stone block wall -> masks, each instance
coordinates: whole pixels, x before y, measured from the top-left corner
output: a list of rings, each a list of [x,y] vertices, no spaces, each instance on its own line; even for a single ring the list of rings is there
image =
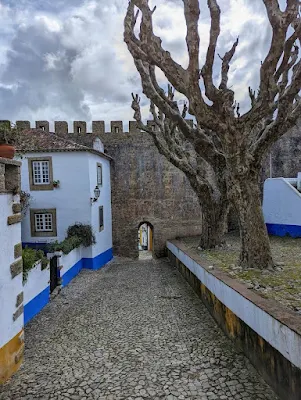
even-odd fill
[[[138,227],[141,222],[149,222],[153,227],[154,253],[156,257],[165,256],[166,239],[201,234],[201,224],[202,214],[198,200],[184,174],[167,161],[158,151],[153,142],[151,136],[145,133],[132,131],[130,135],[122,133],[101,136],[107,154],[113,158],[111,169],[112,195],[113,239],[114,252],[119,255],[136,258],[138,254]]]
[[[164,254],[165,240],[187,235],[199,235],[201,231],[201,209],[188,181],[183,174],[160,155],[154,145],[151,136],[139,130],[135,121],[129,121],[129,132],[126,132],[122,121],[112,121],[107,132],[104,121],[92,121],[92,133],[86,134],[87,130],[86,123],[82,121],[74,121],[73,129],[69,130],[67,121],[55,121],[55,133],[70,135],[71,139],[93,148],[93,142],[98,136],[104,144],[105,152],[113,158],[111,170],[112,195],[113,235],[115,254],[133,257],[138,257],[136,232],[140,223],[146,221],[154,226],[154,252],[157,256]],[[262,184],[267,177],[295,177],[301,170],[301,119],[298,124],[280,140],[275,144],[270,154],[267,154],[263,163],[262,176]],[[229,219],[231,229],[237,229],[237,219],[233,209]],[[18,125],[26,128],[30,127],[29,121],[17,121]],[[152,126],[153,121],[148,121],[147,125]],[[192,124],[193,120],[187,121]]]
[[[0,311],[0,384],[6,381],[12,374],[18,370],[22,362],[24,346],[23,329],[23,285],[22,274],[23,270],[22,259],[21,230],[21,217],[18,191],[20,187],[20,167],[21,163],[14,161],[0,158]]]
[[[293,178],[297,177],[298,172],[301,172],[301,118],[296,126],[288,132],[279,140],[276,143],[269,154],[267,154],[266,158],[263,164],[263,180],[270,177],[274,178],[279,177],[289,178]]]

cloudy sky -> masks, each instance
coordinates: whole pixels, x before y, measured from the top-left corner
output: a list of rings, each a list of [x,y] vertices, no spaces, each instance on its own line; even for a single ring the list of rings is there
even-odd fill
[[[133,113],[130,107],[131,92],[141,93],[140,80],[128,51],[123,41],[123,20],[128,0],[0,0],[0,92],[1,112],[0,119],[9,119],[13,121],[24,119],[32,121],[39,120],[86,120],[90,125],[92,120],[106,120],[107,126],[110,120],[122,120],[127,121],[132,118]],[[271,34],[262,0],[219,0],[222,11],[222,34],[219,41],[218,52],[222,54],[229,49],[238,35],[241,40],[232,64],[229,84],[236,92],[236,98],[244,109],[248,106],[247,91],[250,84],[254,89],[258,84],[258,72],[260,63],[267,51]],[[151,0],[152,5],[157,4],[157,9],[154,15],[155,32],[162,37],[165,48],[169,50],[175,59],[186,66],[187,60],[185,42],[185,25],[181,0]],[[200,0],[202,9],[199,28],[201,39],[201,60],[203,61],[208,41],[209,25],[208,12],[205,0]],[[215,78],[218,83],[219,77],[219,60],[216,59]],[[148,107],[144,101],[144,115],[148,118]]]

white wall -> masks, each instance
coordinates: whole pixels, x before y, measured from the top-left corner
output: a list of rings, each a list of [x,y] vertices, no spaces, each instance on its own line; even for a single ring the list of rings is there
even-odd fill
[[[89,171],[89,165],[88,160],[89,156],[89,152],[54,152],[52,153],[27,153],[22,161],[21,178],[21,186],[23,190],[31,194],[30,204],[29,208],[37,209],[44,208],[56,208],[57,212],[57,237],[32,237],[30,229],[30,212],[28,211],[22,223],[22,241],[27,242],[34,243],[38,242],[42,243],[49,242],[56,240],[62,241],[65,237],[67,228],[76,222],[90,223],[90,200],[89,179],[88,175]],[[30,191],[28,165],[27,157],[42,157],[51,155],[53,167],[53,180],[60,180],[60,187],[49,191]]]
[[[65,240],[67,227],[77,222],[91,224],[96,237],[96,246],[82,250],[82,256],[85,258],[93,258],[104,252],[112,247],[112,226],[111,203],[110,162],[109,160],[96,154],[88,152],[53,152],[51,153],[27,153],[23,160],[21,174],[21,184],[22,190],[29,192],[31,196],[29,209],[56,208],[57,212],[57,229],[58,233],[57,237],[32,237],[30,229],[30,211],[28,211],[22,223],[22,241],[32,243],[41,243]],[[28,162],[27,158],[34,157],[42,157],[51,155],[53,167],[53,180],[60,180],[60,187],[49,191],[30,191],[29,180]],[[103,184],[100,188],[100,196],[97,201],[91,204],[90,198],[94,198],[94,190],[97,183],[97,163],[102,163],[103,180]],[[99,206],[104,206],[104,227],[103,231],[99,232]]]
[[[98,200],[92,204],[90,208],[91,216],[91,224],[94,231],[97,243],[91,248],[92,252],[92,255],[85,255],[85,257],[91,257],[93,258],[111,248],[112,248],[112,222],[111,199],[110,165],[110,161],[104,158],[101,158],[97,155],[90,153],[89,156],[89,176],[91,197],[94,197],[94,190],[97,183],[97,163],[102,163],[103,184],[100,188],[100,196]],[[104,229],[99,232],[99,207],[104,206]]]
[[[49,266],[42,270],[41,267],[41,262],[37,262],[36,264],[28,273],[26,283],[25,281],[23,289],[24,295],[24,305],[28,304],[32,300],[42,292],[49,286],[50,274]]]
[[[12,209],[13,199],[18,202],[18,196],[14,196],[11,194],[0,194],[0,348],[8,342],[22,330],[23,326],[23,318],[22,314],[14,323],[13,319],[13,315],[16,311],[16,298],[22,291],[22,273],[13,279],[11,278],[10,265],[17,260],[14,259],[14,245],[20,243],[21,239],[21,224],[19,223],[8,226],[7,221],[8,216],[12,215]]]
[[[269,224],[294,225],[301,225],[301,194],[283,178],[270,178],[265,181],[264,186],[263,210],[265,222]]]
[[[63,266],[63,267],[60,271],[60,276],[62,277],[73,267],[82,259],[82,247],[78,247],[80,248],[73,249],[70,253],[66,255],[61,252],[61,255],[58,262],[59,266]]]
[[[253,303],[219,279],[213,275],[175,245],[171,242],[167,242],[167,248],[195,275],[219,300],[237,316],[256,332],[293,364],[297,367],[301,369],[301,336],[287,326],[282,323]]]

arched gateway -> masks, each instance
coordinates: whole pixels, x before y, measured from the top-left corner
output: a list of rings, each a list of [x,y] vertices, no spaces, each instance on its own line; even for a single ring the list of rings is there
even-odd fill
[[[152,224],[146,221],[139,223],[138,230],[138,243],[139,259],[148,259],[153,257],[153,247],[154,249],[153,240],[154,242],[153,228]]]

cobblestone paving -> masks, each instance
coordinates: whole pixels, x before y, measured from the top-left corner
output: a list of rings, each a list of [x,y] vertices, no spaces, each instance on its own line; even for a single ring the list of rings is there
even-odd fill
[[[182,277],[165,261],[142,261],[134,262],[118,260],[99,272],[84,271],[31,322],[26,329],[26,342],[25,363],[19,373],[0,389],[0,399],[20,400],[49,399],[83,400],[94,399],[118,400],[125,399],[164,399],[239,400],[278,399],[259,376],[244,356],[235,350],[230,342],[216,325],[199,299]]]

